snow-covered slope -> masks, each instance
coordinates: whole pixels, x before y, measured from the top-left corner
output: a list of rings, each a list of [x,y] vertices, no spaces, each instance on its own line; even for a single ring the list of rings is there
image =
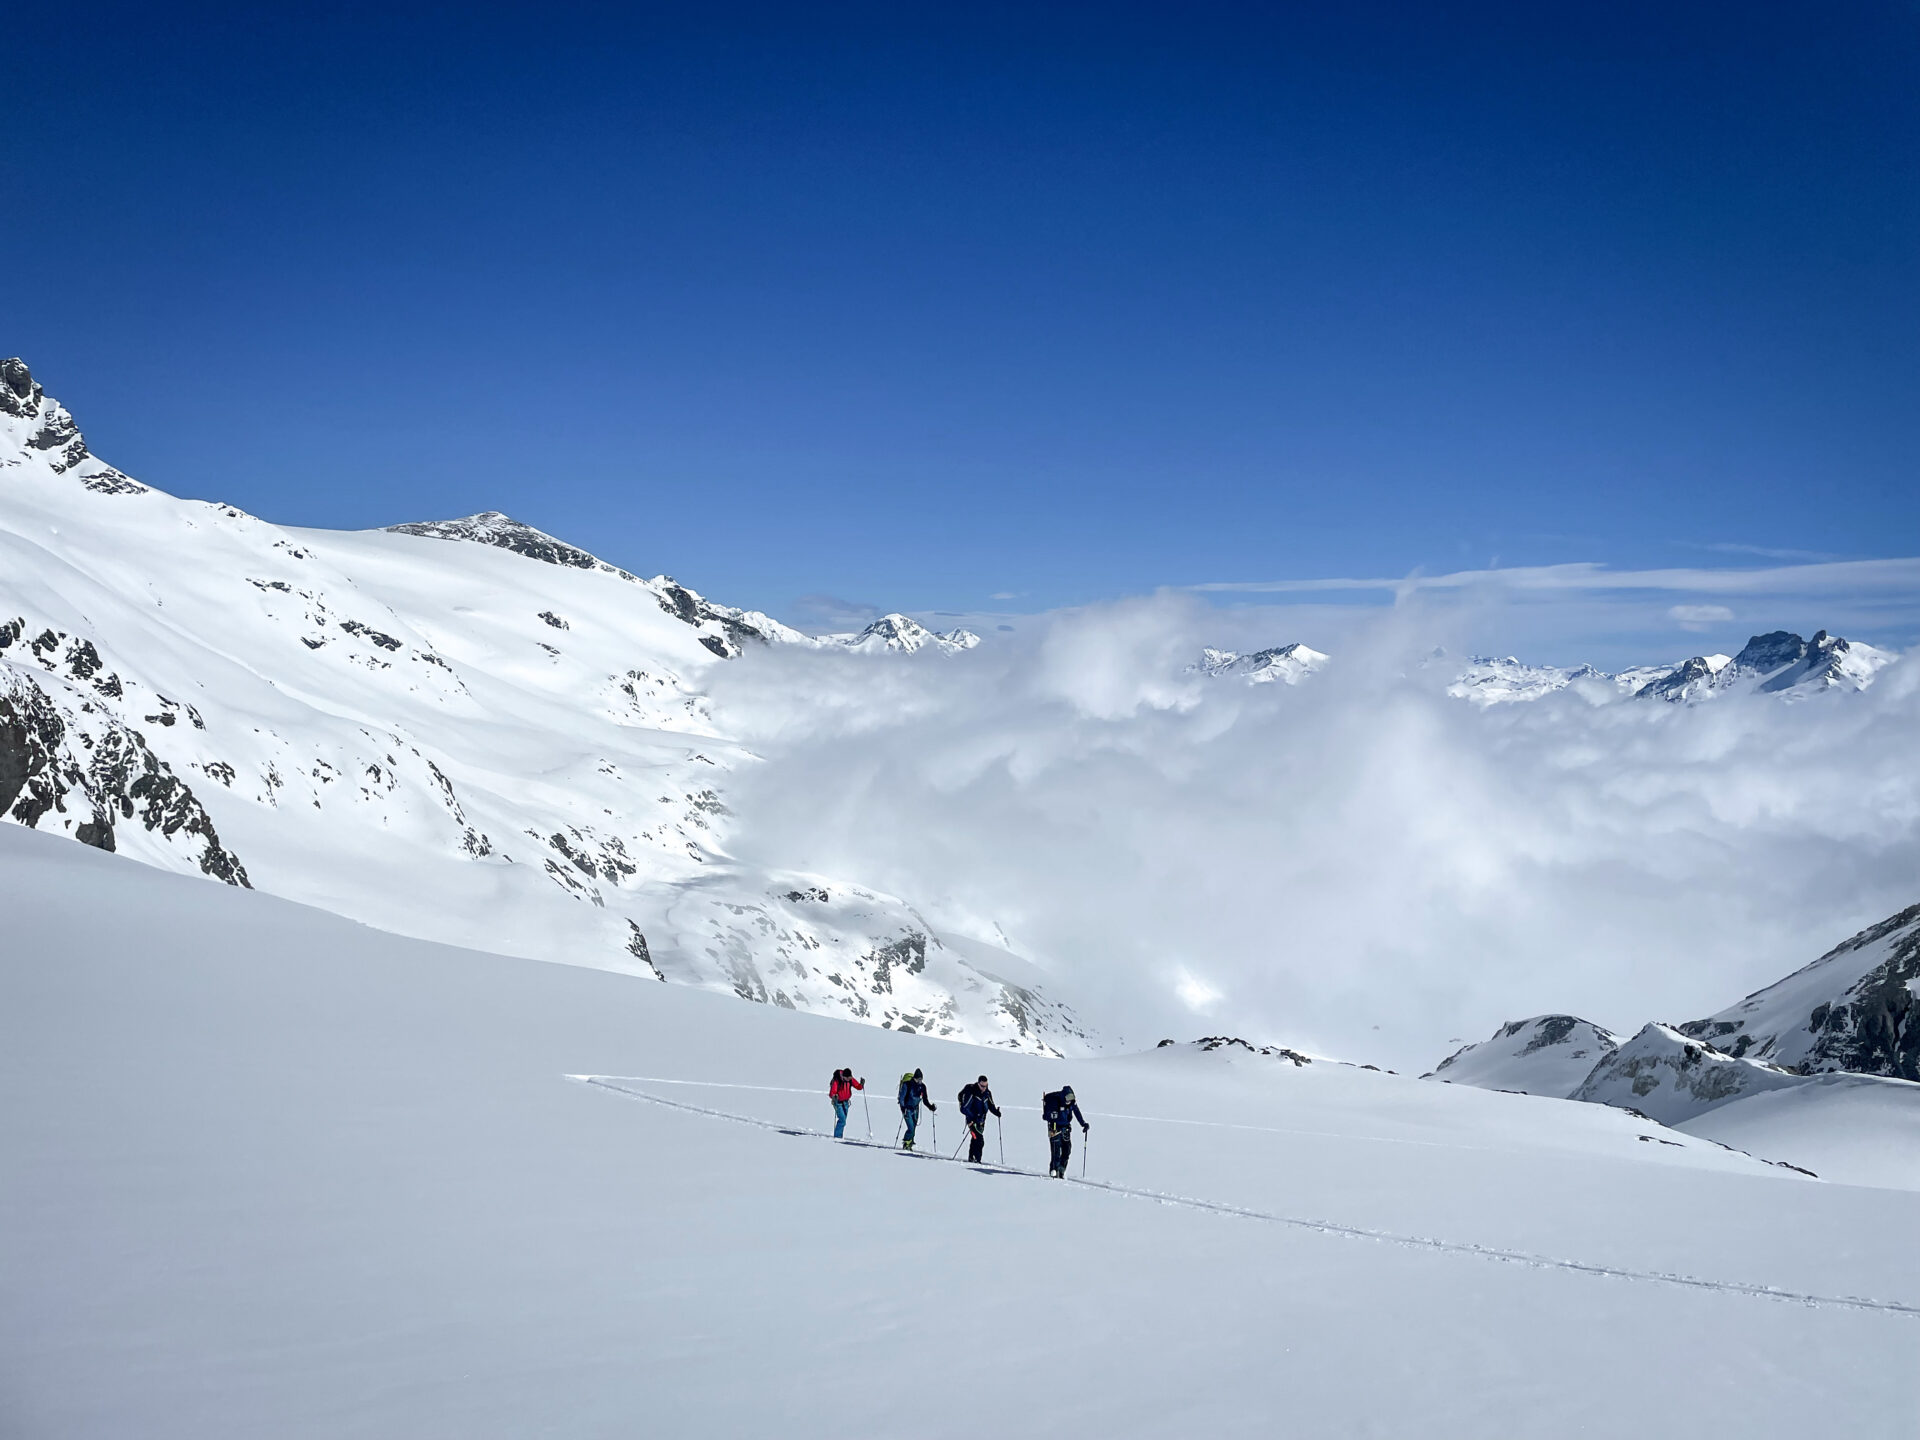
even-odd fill
[[[1508,1023],[1487,1040],[1467,1045],[1440,1063],[1428,1078],[1485,1088],[1564,1098],[1571,1096],[1597,1066],[1609,1059],[1619,1046],[1619,1038],[1599,1025],[1571,1015],[1544,1015]]]
[[[1682,1132],[1718,1141],[1755,1155],[1788,1156],[1828,1181],[1920,1191],[1920,1084],[1864,1075],[1825,1074],[1803,1078],[1799,1084],[1771,1088],[1721,1104],[1675,1126]]]
[[[1569,668],[1526,664],[1511,656],[1499,658],[1474,656],[1448,688],[1448,694],[1482,706],[1534,700],[1576,684],[1596,687],[1603,692],[1621,689],[1615,677],[1586,665]]]
[[[1920,1081],[1920,905],[1914,905],[1857,934],[1802,969],[1711,1016],[1679,1027],[1690,1037],[1704,1040],[1731,1053],[1810,1073],[1848,1071]]]
[[[1204,649],[1200,660],[1191,670],[1216,678],[1236,678],[1250,684],[1279,683],[1292,684],[1325,667],[1330,657],[1299,642],[1243,654],[1232,651],[1210,648]]]
[[[1920,1282],[1913,1195],[1821,1183],[1609,1109],[1261,1056],[1230,1045],[1076,1063],[1003,1055],[615,976],[408,941],[267,896],[185,878],[13,827],[0,827],[0,1153],[0,1429],[35,1440],[597,1436],[1213,1436],[1281,1430],[1304,1440],[1415,1435],[1441,1440],[1617,1428],[1620,1376],[1642,1414],[1739,1414],[1742,1436],[1902,1435],[1910,1428]],[[940,1145],[954,1146],[953,1089],[986,1069],[1004,1112],[1005,1169],[984,1170],[825,1141],[827,1073],[843,1063],[868,1079],[875,1136],[891,1139],[891,1078],[920,1065],[934,1086]],[[1038,1097],[1070,1079],[1092,1123],[1086,1185],[1033,1177],[1045,1153]]]
[[[72,418],[12,360],[0,367],[0,808],[5,817],[168,867],[253,886],[407,935],[705,986],[784,1006],[1017,1048],[1074,1049],[1082,1030],[1067,1009],[1029,988],[989,978],[938,940],[909,902],[840,877],[753,869],[730,856],[727,776],[756,760],[715,726],[702,678],[748,643],[807,640],[764,616],[714,604],[663,576],[646,581],[496,512],[363,534],[284,529],[223,505],[180,500],[138,484],[90,455]]]

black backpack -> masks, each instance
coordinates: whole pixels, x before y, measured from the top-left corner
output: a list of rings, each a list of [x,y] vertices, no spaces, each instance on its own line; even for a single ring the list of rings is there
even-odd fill
[[[1057,1091],[1048,1093],[1043,1096],[1042,1107],[1043,1118],[1048,1125],[1058,1124],[1063,1107],[1062,1092]]]

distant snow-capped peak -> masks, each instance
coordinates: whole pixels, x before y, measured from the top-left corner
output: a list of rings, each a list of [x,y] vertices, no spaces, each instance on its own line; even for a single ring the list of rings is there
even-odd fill
[[[946,653],[956,653],[973,648],[981,643],[979,636],[960,628],[945,632],[935,632],[904,614],[890,613],[876,620],[857,633],[824,637],[861,653],[915,653],[929,646]]]
[[[1189,673],[1202,673],[1215,678],[1238,678],[1249,684],[1283,683],[1291,685],[1325,666],[1331,657],[1298,642],[1247,653],[1211,648],[1203,649],[1200,661],[1189,668]]]
[[[1636,692],[1639,697],[1691,704],[1736,689],[1798,697],[1833,689],[1857,691],[1871,684],[1877,672],[1896,658],[1891,652],[1819,630],[1810,642],[1791,632],[1779,631],[1753,636],[1736,656],[1715,655],[1694,657]]]

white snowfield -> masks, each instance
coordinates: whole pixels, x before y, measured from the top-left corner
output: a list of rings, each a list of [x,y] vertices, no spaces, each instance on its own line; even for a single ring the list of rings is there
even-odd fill
[[[1624,1414],[1733,1415],[1749,1437],[1910,1434],[1920,1329],[1920,1194],[1824,1183],[1614,1110],[1216,1047],[1069,1063],[882,1031],[644,979],[411,941],[263,894],[164,871],[18,827],[0,827],[0,1154],[0,1432],[39,1440],[296,1437],[1201,1435],[1452,1437],[1615,1434]],[[942,1154],[961,1138],[953,1092],[985,1070],[1005,1111],[1005,1171],[831,1142],[824,1084],[842,1063],[867,1078],[875,1139],[891,1141],[897,1076],[927,1070]],[[1044,1179],[1039,1095],[1070,1080],[1092,1123],[1086,1184]]]
[[[713,604],[665,576],[645,580],[496,512],[358,534],[277,527],[227,506],[178,499],[137,483],[90,455],[72,419],[16,361],[0,362],[0,815],[178,870],[213,874],[408,935],[705,986],[769,1003],[1014,1048],[1058,1053],[1082,1046],[1083,1027],[1060,1003],[1001,977],[1020,963],[986,945],[951,950],[908,901],[842,877],[754,867],[729,853],[728,776],[758,760],[715,725],[702,679],[745,645],[772,642],[875,653],[871,664],[941,663],[975,641],[962,630],[938,637],[903,616],[887,617],[844,645],[803,636],[757,613]]]

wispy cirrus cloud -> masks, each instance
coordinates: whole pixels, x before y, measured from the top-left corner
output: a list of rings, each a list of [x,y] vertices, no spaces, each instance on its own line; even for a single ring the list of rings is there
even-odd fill
[[[1836,561],[1841,557],[1831,553],[1780,547],[1773,547],[1737,542],[1677,542],[1683,547],[1717,553],[1747,555],[1778,560],[1813,563]]]
[[[1734,610],[1722,605],[1681,604],[1670,607],[1666,614],[1683,629],[1699,632],[1708,630],[1714,625],[1732,621],[1735,617]]]
[[[1690,567],[1620,570],[1595,562],[1458,571],[1445,574],[1203,582],[1178,588],[1201,593],[1274,594],[1325,594],[1343,592],[1386,592],[1400,599],[1427,592],[1462,591],[1552,592],[1657,591],[1712,594],[1787,594],[1814,595],[1868,591],[1920,594],[1920,556],[1744,568]]]

